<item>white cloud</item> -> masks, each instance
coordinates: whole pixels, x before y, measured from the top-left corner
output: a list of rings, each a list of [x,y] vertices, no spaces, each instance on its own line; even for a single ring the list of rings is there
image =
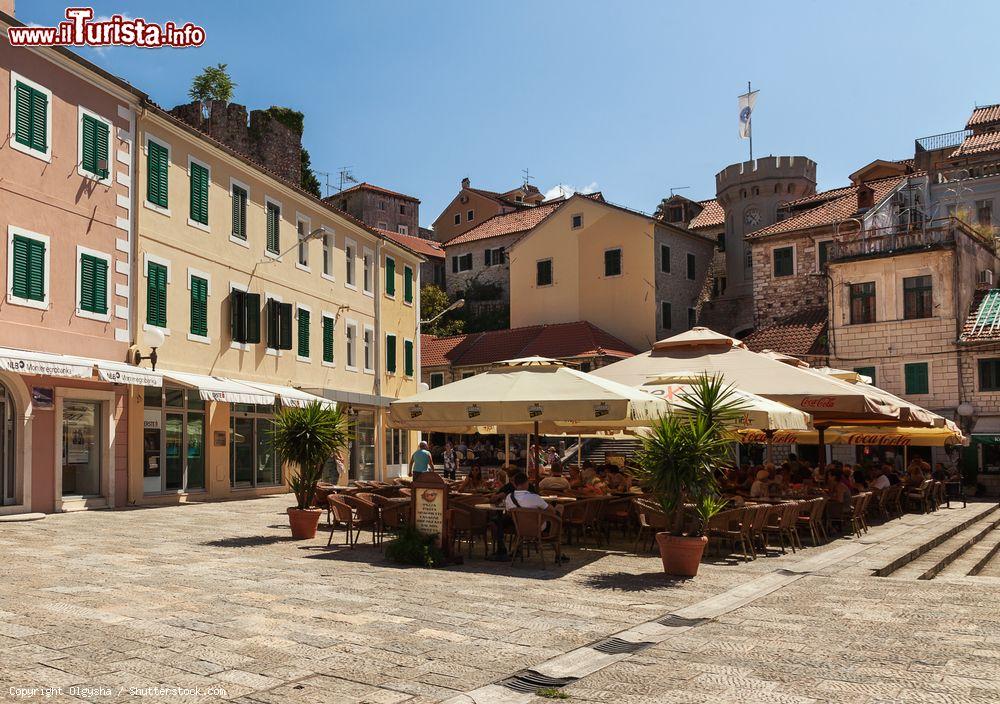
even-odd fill
[[[575,193],[588,194],[598,191],[598,185],[595,180],[589,184],[578,188],[568,184],[558,184],[547,190],[544,195],[545,200],[549,200],[561,197],[569,197]]]

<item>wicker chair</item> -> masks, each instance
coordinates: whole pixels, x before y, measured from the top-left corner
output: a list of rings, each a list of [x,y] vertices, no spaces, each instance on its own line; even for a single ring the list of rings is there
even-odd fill
[[[484,557],[488,557],[489,550],[490,527],[487,513],[475,510],[468,506],[460,504],[453,504],[449,510],[449,519],[452,532],[452,542],[460,544],[464,540],[468,545],[468,554],[471,558],[476,540],[481,537],[484,545]]]
[[[351,506],[341,497],[335,494],[329,494],[327,498],[328,502],[328,524],[330,528],[330,533],[328,541],[328,547],[331,545],[335,529],[341,525],[345,525],[345,544],[353,548],[356,543],[356,537],[354,529],[354,515]]]
[[[756,511],[752,518],[750,528],[752,545],[759,545],[761,549],[761,553],[766,556],[767,552],[767,537],[765,533],[765,529],[771,515],[779,507],[766,504],[755,505]]]
[[[343,500],[354,510],[354,526],[359,534],[354,537],[355,545],[361,530],[371,530],[373,545],[378,545],[381,541],[379,508],[369,499],[364,498],[362,494],[351,496],[344,496]]]
[[[783,555],[786,552],[786,541],[795,553],[797,544],[800,548],[797,532],[797,523],[800,505],[796,502],[787,502],[772,507],[768,514],[767,522],[764,527],[764,536],[777,535]]]
[[[813,545],[818,546],[821,541],[825,543],[828,539],[826,533],[824,523],[824,515],[827,501],[826,497],[819,497],[800,503],[800,511],[796,523],[797,528],[807,528]]]
[[[648,535],[649,543],[647,550],[652,550],[652,546],[656,533],[670,530],[672,523],[670,516],[663,512],[662,507],[647,499],[635,499],[635,506],[638,522],[638,529],[632,551],[638,553],[638,549],[644,535]]]
[[[750,529],[752,524],[752,517],[759,510],[755,507],[745,507],[723,511],[710,519],[706,528],[706,533],[710,545],[714,540],[719,543],[729,543],[734,551],[737,543],[740,544],[744,560],[748,562],[756,556],[755,550],[753,549]]]
[[[851,513],[849,521],[852,532],[858,537],[862,537],[862,532],[867,532],[868,529],[864,517],[864,512],[872,496],[871,492],[864,492],[853,497]]]
[[[509,514],[514,524],[515,536],[511,550],[511,560],[514,561],[519,552],[523,563],[524,556],[532,546],[536,547],[544,568],[546,566],[543,547],[549,545],[553,546],[557,563],[561,558],[562,522],[560,517],[551,511],[538,509],[522,509],[510,509]],[[543,530],[545,523],[549,524],[547,530]]]
[[[922,513],[929,513],[931,510],[931,495],[933,480],[927,479],[922,482],[919,487],[907,490],[904,495],[908,505],[914,506]]]

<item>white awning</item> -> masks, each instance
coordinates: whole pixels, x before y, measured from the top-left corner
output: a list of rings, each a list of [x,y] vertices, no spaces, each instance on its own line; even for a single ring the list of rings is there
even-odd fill
[[[973,435],[1000,435],[1000,416],[985,416],[977,419],[971,433]]]
[[[0,348],[0,369],[20,374],[85,379],[92,379],[95,361],[51,353],[36,352],[9,348]]]
[[[257,382],[240,382],[276,395],[279,399],[282,405],[289,406],[304,407],[314,402],[319,402],[321,405],[332,408],[336,406],[335,402],[313,394],[308,393],[294,387],[275,385]]]
[[[198,390],[202,400],[235,403],[270,405],[275,403],[276,394],[227,378],[163,370],[162,377],[169,382],[174,382],[189,388]]]
[[[95,364],[99,378],[103,381],[112,383],[156,387],[162,387],[163,381],[163,373],[121,362],[116,362],[97,360]]]

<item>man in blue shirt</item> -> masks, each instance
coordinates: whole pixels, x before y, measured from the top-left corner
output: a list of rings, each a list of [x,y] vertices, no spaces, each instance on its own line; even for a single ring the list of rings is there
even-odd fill
[[[434,467],[433,463],[432,456],[428,449],[428,443],[425,441],[421,441],[417,449],[413,454],[410,461],[410,471],[412,476],[427,471],[433,471]]]

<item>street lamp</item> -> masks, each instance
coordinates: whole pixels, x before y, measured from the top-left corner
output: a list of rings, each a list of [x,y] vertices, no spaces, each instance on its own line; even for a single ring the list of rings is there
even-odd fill
[[[432,323],[439,319],[448,313],[461,308],[465,306],[465,299],[460,297],[447,308],[439,313],[439,314],[428,320],[423,320],[419,321],[420,326],[427,325]]]
[[[272,262],[279,259],[300,246],[300,244],[321,238],[328,234],[328,230],[325,226],[321,225],[306,235],[298,239],[295,245],[284,251],[276,255],[259,260],[258,264]]]
[[[159,328],[149,328],[143,332],[142,339],[143,346],[151,348],[150,354],[146,356],[141,354],[141,349],[136,349],[131,360],[133,365],[138,366],[145,360],[149,360],[153,371],[155,371],[157,360],[157,348],[163,345],[165,341],[165,335]]]

